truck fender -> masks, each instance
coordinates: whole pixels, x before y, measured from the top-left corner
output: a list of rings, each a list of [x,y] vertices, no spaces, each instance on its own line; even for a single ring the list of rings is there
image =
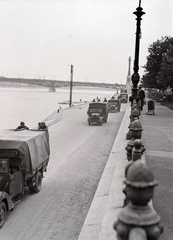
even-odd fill
[[[0,191],[0,200],[1,202],[4,201],[7,203],[7,208],[8,210],[12,210],[14,208],[14,204],[11,199],[11,198],[8,193]]]

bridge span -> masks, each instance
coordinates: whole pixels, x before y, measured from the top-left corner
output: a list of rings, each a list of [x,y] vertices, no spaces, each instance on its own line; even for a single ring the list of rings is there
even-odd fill
[[[22,83],[34,85],[45,87],[49,88],[49,91],[56,91],[56,88],[65,87],[70,87],[70,81],[64,80],[56,80],[40,79],[22,78],[14,78],[0,77],[0,82]],[[125,85],[116,83],[115,84],[107,83],[86,82],[75,81],[73,81],[73,86],[85,86],[96,87],[107,88],[120,89],[125,87]]]

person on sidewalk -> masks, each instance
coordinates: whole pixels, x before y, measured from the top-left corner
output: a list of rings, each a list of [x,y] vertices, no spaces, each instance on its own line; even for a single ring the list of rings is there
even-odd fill
[[[145,95],[145,91],[140,87],[142,86],[139,86],[138,95],[140,99],[140,109],[142,112],[144,103]]]

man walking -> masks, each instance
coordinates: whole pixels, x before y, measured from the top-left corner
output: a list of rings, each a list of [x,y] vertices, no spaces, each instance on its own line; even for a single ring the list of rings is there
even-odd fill
[[[140,99],[141,104],[140,109],[142,112],[144,103],[145,95],[145,91],[140,87],[142,86],[139,86],[138,95]]]

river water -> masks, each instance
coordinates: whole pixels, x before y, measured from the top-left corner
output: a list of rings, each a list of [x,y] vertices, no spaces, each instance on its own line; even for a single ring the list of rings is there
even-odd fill
[[[57,89],[56,92],[50,92],[45,88],[38,89],[40,88],[6,88],[0,87],[0,130],[7,129],[13,129],[17,127],[21,121],[24,121],[29,128],[37,126],[38,122],[42,121],[50,115],[60,107],[61,105],[62,109],[70,107],[68,104],[62,104],[62,102],[69,101],[70,97],[70,89]],[[101,89],[93,88],[75,87],[72,92],[72,100],[76,105],[76,102],[81,102],[85,101],[90,102],[94,98],[98,97],[103,99],[104,97],[108,98],[115,94],[117,90],[109,89]]]

